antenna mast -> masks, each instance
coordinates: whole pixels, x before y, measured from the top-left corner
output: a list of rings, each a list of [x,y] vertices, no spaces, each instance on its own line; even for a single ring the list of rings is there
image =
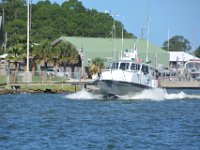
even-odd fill
[[[29,13],[29,0],[27,0],[27,73],[29,70],[29,16],[30,18]]]
[[[148,59],[148,57],[149,45],[149,41],[150,27],[150,20],[151,22],[150,13],[150,3],[148,3],[148,15],[147,20],[148,24],[147,29],[147,43],[146,56],[146,62],[150,61]]]
[[[124,42],[124,29],[123,20],[122,23],[122,33],[121,37],[122,35],[121,44],[121,49],[120,58],[118,59],[122,59],[122,55]],[[124,15],[122,19],[124,20]]]
[[[169,28],[168,30],[168,53],[169,51]]]

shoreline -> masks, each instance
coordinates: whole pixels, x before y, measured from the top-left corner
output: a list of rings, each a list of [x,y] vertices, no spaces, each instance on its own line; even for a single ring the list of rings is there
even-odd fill
[[[25,86],[25,89],[23,86],[23,88],[19,86],[13,86],[15,87],[11,86],[7,87],[6,86],[2,87],[0,87],[0,95],[6,94],[10,94],[27,93],[34,94],[38,93],[55,94],[62,94],[67,93],[65,94],[73,93],[77,92],[84,88],[88,90],[89,91],[96,91],[99,89],[94,85],[86,85],[88,86],[75,85],[71,86],[67,85],[65,86],[69,88],[52,87],[51,86],[45,87],[45,88],[41,86],[41,87],[34,88],[31,86]]]
[[[61,94],[65,93],[69,94],[67,93],[73,93],[77,91],[71,92],[73,91],[64,90],[60,90],[48,89],[42,90],[44,89],[34,89],[36,90],[32,89],[23,90],[19,89],[14,89],[0,88],[0,95],[9,94],[15,94],[24,93],[28,93],[32,94],[41,93],[46,94],[44,93],[48,94],[46,93],[53,94]]]
[[[40,93],[57,94],[61,94],[66,93],[66,94],[70,93],[74,93],[81,90],[83,88],[84,88],[89,91],[98,91],[98,87],[95,86],[94,82],[89,84],[88,85],[86,80],[85,83],[85,84],[78,83],[69,85],[70,84],[62,84],[44,85],[35,86],[35,85],[13,85],[5,85],[5,84],[0,86],[0,95],[7,94],[29,93],[32,94]],[[165,89],[169,89],[192,90],[199,90],[200,88],[200,82],[190,81],[185,82],[181,81],[174,81],[162,80],[160,84],[161,87],[159,88]]]

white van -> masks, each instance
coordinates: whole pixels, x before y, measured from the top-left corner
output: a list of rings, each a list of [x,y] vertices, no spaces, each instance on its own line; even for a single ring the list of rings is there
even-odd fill
[[[50,76],[63,77],[69,77],[69,73],[67,72],[61,72],[59,68],[55,69],[57,68],[48,68],[47,71],[47,75]]]

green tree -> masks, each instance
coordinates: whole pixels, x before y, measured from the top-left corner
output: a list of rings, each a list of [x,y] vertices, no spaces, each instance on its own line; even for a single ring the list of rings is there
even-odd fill
[[[56,49],[59,60],[57,61],[62,64],[63,62],[64,68],[64,72],[66,72],[66,66],[68,65],[72,66],[72,70],[73,70],[73,66],[78,63],[79,60],[78,59],[79,54],[78,53],[76,49],[71,43],[67,42],[68,43],[63,42],[61,43],[58,45],[57,45]]]
[[[32,4],[31,8],[31,36],[30,38],[36,43],[40,42],[42,39],[46,39],[53,40],[59,37],[64,35],[71,36],[99,37],[112,37],[111,33],[112,29],[113,21],[114,18],[109,14],[101,13],[94,9],[88,9],[84,7],[81,1],[75,0],[70,0],[64,2],[60,5],[56,3],[51,4],[50,0],[46,0],[44,1],[40,1],[36,4]],[[8,34],[7,38],[8,42],[7,46],[11,46],[15,44],[15,39],[22,35],[25,36],[26,34],[27,13],[26,0],[7,0],[7,3],[0,3],[0,14],[1,16],[3,11],[3,7],[5,11],[5,30]],[[116,26],[116,37],[121,37],[121,30],[123,26],[121,22],[115,20]],[[130,38],[135,37],[133,34],[129,33],[124,29],[124,38]]]
[[[101,73],[101,68],[102,70],[105,66],[104,61],[104,59],[97,57],[98,58],[94,58],[92,61],[92,63],[89,67],[89,71],[92,75],[93,74]]]
[[[196,52],[194,52],[196,57],[200,58],[200,46],[194,51]]]
[[[40,53],[40,50],[39,46],[37,46],[32,43],[33,44],[29,44],[32,45],[30,47],[31,61],[32,76],[34,77],[35,73],[35,71],[38,63],[39,64],[41,62],[39,58],[41,57],[39,57]]]
[[[7,46],[13,46],[15,45],[17,40],[18,40],[19,36],[25,36],[26,34],[26,11],[25,7],[26,1],[24,0],[7,0],[7,2],[5,3],[0,4],[0,8],[2,11],[3,7],[5,11],[4,12],[5,22],[4,31],[7,32]]]
[[[173,37],[169,40],[169,51],[179,51],[186,52],[191,50],[191,46],[189,41],[185,38],[183,36],[177,35]],[[164,50],[168,50],[168,41],[165,41],[163,44],[163,48]]]
[[[36,47],[34,54],[37,59],[40,63],[40,64],[44,64],[45,71],[47,71],[48,63],[51,62],[52,62],[52,56],[53,58],[52,53],[53,55],[52,51],[52,47],[49,41],[48,40],[44,40],[41,44]]]
[[[14,71],[13,82],[16,83],[18,70],[19,68],[19,62],[23,61],[25,58],[26,57],[25,46],[23,43],[18,43],[8,49],[8,57],[7,55],[6,59],[14,63]]]

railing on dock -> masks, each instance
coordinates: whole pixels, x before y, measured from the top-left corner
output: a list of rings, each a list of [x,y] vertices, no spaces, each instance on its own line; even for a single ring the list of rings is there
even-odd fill
[[[4,75],[0,74],[0,84],[8,84],[6,85],[15,84],[51,84],[68,83],[85,82],[90,82],[87,80],[88,81],[84,81],[88,78],[84,77],[82,77],[80,76],[80,72],[76,72],[68,73],[60,72],[54,73],[45,71],[35,72],[29,72],[28,78],[27,76],[27,72],[23,71],[19,71],[15,72],[16,71],[12,71],[6,75]]]

